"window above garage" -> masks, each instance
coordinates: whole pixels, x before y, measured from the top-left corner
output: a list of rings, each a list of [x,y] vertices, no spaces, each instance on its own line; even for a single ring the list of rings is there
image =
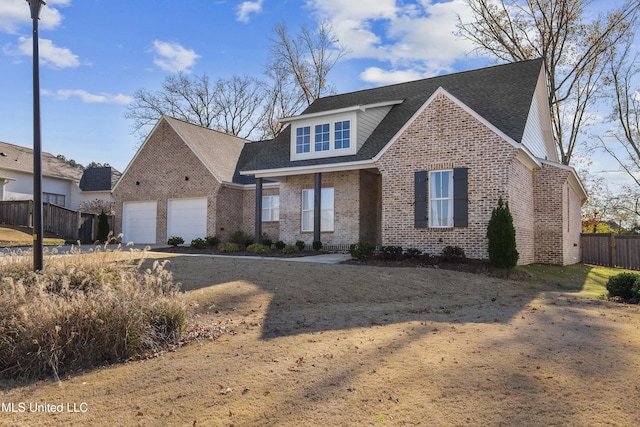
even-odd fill
[[[354,155],[394,105],[401,103],[403,101],[391,101],[387,102],[365,105],[360,105],[344,108],[280,119],[283,124],[291,123],[290,157],[291,161],[318,158],[322,158]]]

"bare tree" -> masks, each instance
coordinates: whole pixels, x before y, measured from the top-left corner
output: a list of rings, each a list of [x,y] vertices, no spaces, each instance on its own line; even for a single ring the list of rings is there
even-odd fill
[[[479,51],[487,52],[504,61],[518,61],[540,57],[544,58],[549,90],[548,99],[551,111],[554,137],[563,163],[569,164],[582,127],[589,117],[589,111],[602,87],[606,65],[617,44],[632,36],[640,4],[639,0],[626,0],[622,6],[590,21],[586,19],[584,9],[588,2],[581,0],[466,0],[473,14],[473,22],[463,22],[459,17],[458,34],[474,42]]]
[[[640,85],[634,85],[640,75],[640,54],[632,54],[632,44],[630,40],[621,51],[611,60],[609,68],[613,91],[613,109],[610,119],[617,125],[605,137],[600,139],[605,150],[618,162],[621,167],[640,189]],[[623,148],[623,153],[619,154],[616,150],[617,146]]]
[[[327,75],[339,60],[347,54],[347,50],[338,44],[338,40],[334,34],[330,25],[326,22],[321,22],[317,29],[312,30],[305,26],[300,26],[300,32],[294,36],[289,34],[286,24],[282,23],[274,27],[274,33],[270,40],[270,64],[267,69],[274,71],[274,75],[281,76],[281,66],[294,81],[308,105],[318,98],[331,91],[327,81]]]
[[[128,119],[133,119],[132,131],[142,139],[146,137],[151,126],[153,126],[162,115],[168,115],[198,125],[243,137],[250,136],[260,121],[255,115],[259,112],[264,95],[261,83],[253,78],[235,76],[228,80],[219,79],[213,84],[207,75],[190,77],[181,73],[166,77],[160,90],[154,92],[144,89],[137,90],[134,94],[134,102],[130,104],[124,116]]]

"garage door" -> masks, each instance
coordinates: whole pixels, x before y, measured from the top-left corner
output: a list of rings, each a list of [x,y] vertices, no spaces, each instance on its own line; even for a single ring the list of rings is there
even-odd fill
[[[189,244],[193,239],[206,237],[207,225],[207,198],[191,198],[189,199],[172,199],[168,201],[167,234],[168,238],[174,236],[184,238],[185,244]]]
[[[150,202],[123,202],[123,243],[128,243],[130,242],[142,244],[152,244],[156,243],[156,217],[157,205],[155,201]]]

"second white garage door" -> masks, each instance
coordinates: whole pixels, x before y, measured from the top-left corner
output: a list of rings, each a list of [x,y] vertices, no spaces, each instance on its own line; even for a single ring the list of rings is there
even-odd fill
[[[207,229],[207,198],[190,198],[188,199],[173,199],[168,201],[167,236],[169,238],[173,236],[180,237],[184,239],[185,244],[189,244],[194,238],[205,238]]]

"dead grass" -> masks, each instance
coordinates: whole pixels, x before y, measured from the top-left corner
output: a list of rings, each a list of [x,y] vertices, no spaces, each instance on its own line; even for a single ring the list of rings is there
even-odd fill
[[[0,412],[0,425],[283,426],[359,425],[516,425],[623,426],[640,424],[638,373],[640,366],[640,308],[580,297],[581,288],[574,280],[588,280],[589,267],[566,282],[551,272],[547,279],[511,281],[459,272],[421,268],[390,268],[350,265],[326,265],[264,260],[161,255],[170,259],[169,268],[187,291],[185,297],[198,316],[193,320],[202,329],[223,326],[236,333],[220,335],[216,340],[204,339],[157,358],[78,373],[61,382],[44,381],[30,384],[3,383],[3,402],[85,405],[85,413],[45,413]]]
[[[16,247],[33,245],[33,229],[22,227],[2,225],[4,226],[0,228],[0,247]],[[52,246],[63,245],[66,240],[56,237],[46,235],[43,239],[43,245]]]

